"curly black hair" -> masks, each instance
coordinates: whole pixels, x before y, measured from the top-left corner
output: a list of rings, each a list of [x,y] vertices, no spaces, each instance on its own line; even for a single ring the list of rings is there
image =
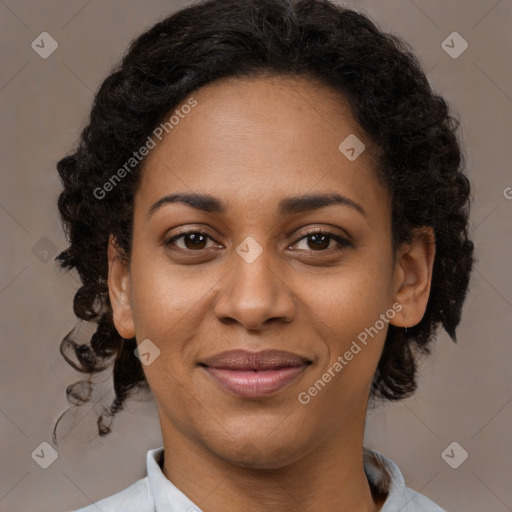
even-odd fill
[[[435,233],[436,252],[429,300],[422,322],[407,330],[390,325],[382,354],[372,383],[370,399],[401,400],[416,391],[417,355],[430,353],[429,345],[441,324],[454,342],[473,263],[473,244],[467,232],[471,186],[463,172],[465,161],[457,131],[461,123],[451,115],[447,102],[433,91],[411,47],[396,35],[384,34],[362,13],[322,0],[208,0],[189,5],[160,21],[132,42],[126,54],[101,85],[95,97],[88,125],[84,128],[72,154],[58,161],[57,168],[64,187],[57,204],[69,244],[56,258],[63,268],[77,270],[83,284],[75,294],[73,309],[79,320],[98,324],[89,344],[77,343],[73,329],[61,340],[60,353],[72,367],[90,376],[67,387],[67,400],[77,406],[90,400],[92,375],[113,365],[114,401],[97,419],[99,436],[108,435],[112,419],[135,390],[149,389],[139,358],[135,357],[136,339],[123,339],[115,329],[107,284],[108,270],[107,249],[110,235],[114,236],[122,252],[129,258],[133,216],[133,198],[139,182],[141,161],[105,192],[104,186],[147,141],[152,132],[192,91],[226,77],[292,76],[316,79],[344,95],[354,116],[378,152],[376,174],[389,191],[392,201],[393,250],[410,240],[416,228],[430,225]]]

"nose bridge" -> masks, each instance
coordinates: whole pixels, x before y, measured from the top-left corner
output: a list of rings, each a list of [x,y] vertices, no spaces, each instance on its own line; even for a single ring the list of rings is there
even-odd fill
[[[262,247],[254,237],[248,237],[237,246],[233,253],[233,262],[231,270],[228,274],[227,279],[221,287],[219,296],[215,306],[215,313],[219,319],[231,318],[249,329],[258,329],[266,320],[279,318],[286,322],[290,321],[294,313],[294,303],[291,290],[284,284],[271,249]]]

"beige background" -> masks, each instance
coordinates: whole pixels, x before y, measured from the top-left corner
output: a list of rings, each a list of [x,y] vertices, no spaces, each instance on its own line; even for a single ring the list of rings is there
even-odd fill
[[[56,200],[59,192],[55,162],[69,151],[85,121],[96,89],[132,39],[167,13],[189,3],[185,1],[144,0],[0,0],[0,156],[2,168],[0,194],[1,251],[0,304],[2,327],[0,370],[0,512],[48,512],[69,511],[119,491],[145,475],[146,450],[160,446],[161,438],[154,403],[134,400],[117,418],[112,435],[93,442],[98,407],[83,407],[74,418],[61,422],[58,458],[47,470],[38,466],[30,455],[43,442],[51,443],[52,424],[66,407],[65,387],[80,377],[61,358],[57,345],[74,323],[71,301],[78,284],[74,275],[61,273],[52,261],[41,261],[41,250],[48,250],[48,258],[66,246],[57,218]],[[511,347],[512,313],[512,198],[512,191],[511,152],[512,94],[511,37],[512,0],[368,0],[345,3],[366,13],[383,29],[403,36],[417,52],[432,84],[460,114],[468,171],[476,192],[472,218],[478,260],[459,333],[459,342],[454,345],[444,333],[439,336],[433,356],[423,362],[419,393],[404,403],[379,407],[369,414],[366,443],[391,457],[400,467],[409,486],[425,494],[452,512],[512,511],[512,443],[510,438],[512,417]],[[60,47],[46,60],[31,49],[31,42],[44,30],[50,33]],[[451,32],[458,31],[470,46],[457,60],[450,57],[440,45]],[[470,455],[458,469],[451,469],[440,455],[451,442],[457,441]],[[110,399],[108,373],[100,393]]]

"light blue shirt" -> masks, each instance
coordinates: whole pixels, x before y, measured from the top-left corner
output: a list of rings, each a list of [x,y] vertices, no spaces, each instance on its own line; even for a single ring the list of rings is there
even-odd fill
[[[100,500],[88,506],[71,512],[202,512],[199,506],[195,504],[170,481],[165,477],[160,466],[162,454],[165,448],[161,447],[147,451],[147,476],[137,481],[125,489],[109,497]],[[377,487],[387,493],[387,499],[379,512],[447,512],[428,498],[406,487],[404,479],[398,467],[393,461],[377,451],[364,447],[363,460],[365,473],[372,486]]]

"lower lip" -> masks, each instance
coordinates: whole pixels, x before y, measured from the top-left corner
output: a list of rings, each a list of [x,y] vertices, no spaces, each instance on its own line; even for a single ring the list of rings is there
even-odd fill
[[[236,370],[221,368],[203,367],[214,379],[218,383],[226,389],[239,396],[244,397],[262,397],[271,394],[275,392],[296,379],[306,369],[307,365],[303,365],[296,367],[286,367],[278,369],[260,370],[256,371],[242,370]]]

